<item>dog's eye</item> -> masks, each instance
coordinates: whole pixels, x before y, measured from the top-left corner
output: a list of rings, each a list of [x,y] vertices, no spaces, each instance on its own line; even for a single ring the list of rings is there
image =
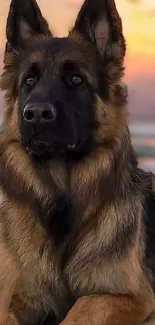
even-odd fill
[[[73,74],[71,78],[72,84],[77,85],[77,86],[82,84],[83,83],[83,79],[79,74],[75,74],[74,76]]]
[[[25,78],[25,83],[27,87],[31,88],[35,85],[36,81],[36,78],[33,76],[30,75]]]

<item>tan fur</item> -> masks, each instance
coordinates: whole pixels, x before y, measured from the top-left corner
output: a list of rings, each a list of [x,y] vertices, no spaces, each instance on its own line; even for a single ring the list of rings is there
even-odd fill
[[[59,313],[57,302],[52,292],[43,287],[42,283],[48,279],[52,284],[53,290],[59,298],[59,303],[66,298],[67,293],[66,280],[73,295],[84,296],[102,292],[107,292],[112,295],[130,295],[136,298],[122,298],[118,299],[111,297],[86,298],[86,308],[97,313],[98,305],[103,307],[103,312],[99,316],[99,320],[94,320],[93,314],[82,311],[83,322],[88,316],[92,323],[111,325],[116,316],[122,325],[124,317],[128,317],[127,325],[140,324],[154,308],[154,296],[141,268],[141,261],[143,254],[140,249],[141,227],[141,214],[142,210],[141,201],[131,197],[129,202],[111,203],[102,208],[98,189],[98,180],[104,170],[104,177],[111,173],[111,158],[113,154],[113,148],[104,154],[99,150],[77,167],[70,170],[71,190],[74,195],[74,200],[80,204],[83,213],[79,220],[73,239],[73,243],[67,264],[63,272],[63,281],[60,267],[60,263],[64,248],[56,251],[40,224],[36,223],[37,217],[21,203],[20,205],[5,195],[1,211],[1,219],[7,232],[7,237],[4,231],[4,237],[19,268],[20,276],[20,281],[17,289],[18,295],[22,301],[32,307],[36,312],[42,308],[47,312],[50,305],[58,315]],[[1,148],[3,152],[1,166],[5,165],[6,171],[14,171],[18,180],[23,184],[25,191],[31,191],[35,196],[44,200],[49,194],[49,188],[39,180],[30,163],[29,158],[20,147],[17,140],[12,140],[13,132],[7,134],[7,129],[1,136]],[[116,256],[109,260],[109,252],[111,244],[115,240],[116,230],[123,231],[123,227],[129,222],[133,223],[137,215],[137,229],[134,248],[128,247],[125,257],[120,259]],[[60,167],[56,165],[49,165],[46,170],[52,181],[56,182],[64,192],[67,185],[65,179],[65,168],[61,165],[59,173],[55,174],[55,169]],[[81,317],[79,313],[80,299],[75,305],[64,322],[68,324],[74,315],[74,309],[76,317]],[[119,129],[120,134],[114,148],[119,151],[121,142],[124,136]],[[10,313],[7,324],[16,321]],[[14,114],[8,123],[9,129],[13,126],[12,121]],[[126,316],[129,309],[131,318]],[[108,256],[101,259],[102,253]],[[82,304],[85,303],[85,298],[82,298]],[[43,254],[40,260],[40,250]],[[93,205],[87,203],[93,201]],[[129,306],[126,312],[126,305]]]
[[[155,325],[155,313],[154,311],[146,321],[144,324],[145,325]]]
[[[0,272],[0,287],[1,291],[0,318],[2,325],[6,319],[5,325],[15,325],[26,324],[33,325],[46,322],[46,317],[50,316],[55,325],[62,321],[61,325],[88,325],[141,325],[155,309],[154,294],[146,272],[146,266],[144,261],[146,243],[143,216],[144,184],[138,169],[131,143],[127,122],[126,100],[123,94],[124,88],[121,80],[123,73],[123,59],[125,52],[123,41],[121,22],[112,0],[107,0],[106,9],[108,5],[107,17],[97,25],[97,41],[105,40],[103,47],[97,48],[101,55],[104,52],[107,61],[102,72],[108,87],[106,95],[100,96],[98,74],[93,68],[87,69],[87,64],[89,60],[88,51],[95,55],[96,51],[90,42],[86,41],[78,30],[78,22],[69,35],[69,40],[74,40],[82,49],[73,59],[83,61],[83,67],[89,83],[93,89],[95,118],[98,128],[93,131],[93,138],[97,144],[91,152],[75,163],[58,158],[54,158],[40,165],[33,161],[21,144],[19,122],[20,102],[13,86],[18,86],[24,71],[17,77],[17,67],[20,56],[18,51],[10,52],[6,49],[4,62],[5,70],[1,79],[1,88],[5,90],[6,102],[6,109],[4,127],[3,131],[0,135],[0,177],[2,192],[0,215],[0,261],[2,266]],[[23,42],[31,46],[34,41],[39,42],[50,37],[48,26],[44,20],[40,18],[41,32],[37,36],[23,20],[19,27],[22,34]],[[49,223],[62,213],[65,219],[67,213],[67,222],[72,212],[69,226],[64,238],[60,240],[57,230],[57,219],[54,225]],[[57,61],[60,66],[67,60],[72,59],[72,51],[64,52],[57,53]],[[37,51],[28,56],[31,63],[39,62],[45,59],[41,52]],[[114,24],[117,35],[113,42],[111,28]],[[59,223],[59,229],[63,234],[63,226]],[[38,92],[45,91],[39,86]],[[65,202],[61,210],[62,198]],[[12,293],[8,301],[8,292]],[[100,33],[104,25],[104,32]],[[82,54],[84,48],[86,55]],[[6,287],[7,280],[10,285]],[[9,314],[6,321],[9,306]],[[55,208],[57,213],[55,218]]]
[[[131,298],[125,297],[105,296],[96,296],[86,297],[80,298],[72,309],[71,309],[66,318],[60,325],[76,324],[81,323],[79,324],[84,325],[88,323],[92,325],[104,325],[102,324],[115,325],[119,324],[132,325],[136,324],[138,325],[142,324],[143,320],[145,316],[144,310],[142,307],[142,300]],[[145,308],[149,310],[149,306],[145,305]]]
[[[20,276],[18,271],[14,260],[10,250],[8,248],[4,243],[4,241],[2,237],[0,237],[0,325],[4,324],[8,316],[10,305],[12,298],[13,295],[15,291],[16,286]],[[4,233],[3,232],[3,227],[1,223],[0,225],[0,234]]]
[[[141,227],[139,226],[141,222],[141,202],[134,198],[130,198],[130,202],[121,202],[115,206],[113,202],[104,209],[100,209],[100,198],[98,195],[98,180],[101,176],[103,169],[107,175],[111,170],[111,163],[110,165],[112,151],[107,152],[107,160],[100,150],[93,157],[89,157],[83,164],[73,168],[70,172],[72,193],[74,193],[75,200],[80,203],[84,213],[77,227],[70,256],[63,273],[73,293],[81,296],[89,295],[93,293],[106,292],[113,294],[129,294],[138,298],[137,306],[141,303],[146,315],[153,311],[154,305],[153,294],[146,280],[141,268],[141,260],[143,252],[139,251]],[[58,313],[56,301],[49,291],[45,294],[41,282],[50,275],[50,281],[55,291],[59,296],[63,294],[64,298],[66,290],[65,285],[61,279],[61,271],[59,265],[63,251],[56,251],[49,241],[45,231],[36,221],[37,216],[32,215],[30,211],[21,204],[9,199],[4,192],[3,202],[1,212],[1,217],[8,234],[6,239],[20,271],[21,279],[21,284],[17,290],[19,295],[24,303],[31,305],[37,311],[42,304],[47,312],[49,304],[52,305],[56,313]],[[29,157],[25,154],[16,141],[10,144],[9,135],[5,131],[1,137],[1,149],[4,145],[3,164],[6,160],[9,172],[17,166],[15,173],[22,183],[25,190],[34,192],[37,197],[46,197],[45,193],[49,194],[48,188],[40,182],[30,164]],[[112,241],[115,241],[116,229],[123,230],[122,215],[124,224],[134,221],[135,215],[137,216],[137,223],[138,229],[135,240],[137,244],[132,250],[129,245],[126,257],[121,260],[116,257],[110,261],[108,255],[106,259],[101,260],[101,253],[108,252]],[[65,184],[64,180],[65,170],[62,165],[58,174],[52,173],[58,167],[50,165],[49,168],[49,176],[54,179],[61,189],[66,190],[60,183]],[[107,305],[107,297],[100,298]],[[149,301],[147,308],[149,308],[149,312],[144,307],[147,301]],[[96,298],[93,305],[97,309],[97,302]],[[93,205],[88,204],[88,199],[93,201]],[[92,189],[89,192],[89,198],[87,192],[88,187]],[[106,325],[106,315],[102,314]],[[39,253],[42,248],[41,261]],[[115,314],[115,298],[114,301],[114,309],[113,313]],[[34,297],[41,297],[35,301]],[[137,324],[141,324],[137,317]],[[89,217],[95,213],[94,218]],[[36,287],[35,283],[41,283]],[[85,302],[89,302],[88,297]],[[136,304],[136,298],[133,303]],[[10,324],[10,318],[7,323]],[[87,308],[90,306],[86,303]],[[9,126],[11,128],[11,120]],[[20,160],[21,164],[17,164]],[[59,175],[60,179],[55,175]],[[119,309],[116,302],[117,309]]]
[[[140,324],[154,308],[154,301],[152,292],[141,269],[141,258],[139,250],[140,240],[140,226],[135,239],[137,243],[133,249],[129,246],[125,257],[121,260],[116,257],[110,261],[108,256],[102,260],[101,255],[108,251],[112,241],[115,241],[116,229],[123,230],[122,215],[124,224],[131,222],[137,215],[137,223],[141,222],[141,203],[134,199],[130,198],[130,204],[126,202],[108,205],[103,210],[100,206],[100,197],[98,193],[98,180],[104,170],[106,177],[111,171],[111,158],[113,154],[113,148],[104,154],[99,150],[77,167],[70,170],[71,188],[75,201],[79,203],[84,212],[77,227],[70,256],[63,273],[73,294],[82,296],[102,292],[114,295],[120,294],[133,296],[137,298],[122,298],[118,299],[111,297],[86,298],[86,310],[89,307],[91,311],[97,313],[98,304],[103,306],[103,312],[99,316],[99,321],[90,313],[89,318],[93,324],[112,324],[112,319],[117,316],[121,325],[126,313],[125,306],[129,304],[129,312],[134,305],[137,317],[132,313],[126,324]],[[53,248],[41,226],[36,222],[37,218],[28,209],[9,198],[4,194],[4,201],[1,211],[1,217],[8,234],[6,240],[19,267],[21,279],[17,291],[23,302],[31,306],[37,311],[42,307],[48,312],[48,306],[52,306],[56,314],[59,314],[57,303],[52,293],[42,286],[42,282],[50,276],[50,282],[59,299],[67,294],[67,289],[61,277],[60,263],[63,250],[57,251]],[[12,139],[13,132],[7,134],[7,127],[1,138],[1,147],[4,151],[2,157],[6,170],[15,172],[17,179],[21,181],[26,191],[30,191],[43,200],[49,195],[49,188],[40,181],[30,163],[29,158],[20,147],[18,141]],[[65,168],[60,167],[60,172],[56,175],[54,166],[50,165],[48,174],[65,192]],[[68,324],[72,318],[72,313],[79,317],[80,299],[75,305],[64,322]],[[124,134],[119,130],[120,134],[114,148],[119,151]],[[15,117],[14,112],[8,124],[10,130],[13,126],[12,122]],[[82,317],[83,321],[88,318],[85,308]],[[145,312],[137,313],[138,307]],[[93,205],[88,204],[88,200],[93,200]],[[7,320],[9,325],[13,316]],[[43,249],[41,260],[39,253]],[[82,297],[82,305],[85,300]],[[88,188],[92,189],[87,192]]]

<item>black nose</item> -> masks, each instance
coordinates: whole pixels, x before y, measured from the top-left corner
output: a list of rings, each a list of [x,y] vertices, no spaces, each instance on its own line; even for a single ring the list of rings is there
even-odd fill
[[[56,115],[56,111],[54,107],[50,104],[46,103],[40,104],[41,103],[36,103],[34,104],[30,104],[26,105],[23,111],[23,117],[25,121],[26,122],[34,124],[36,123],[40,124],[44,124],[52,122],[55,119]]]

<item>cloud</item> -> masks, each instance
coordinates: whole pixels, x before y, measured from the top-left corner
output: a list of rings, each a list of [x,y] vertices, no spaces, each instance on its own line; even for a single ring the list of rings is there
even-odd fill
[[[142,0],[126,0],[129,2],[136,5],[137,3],[141,3]]]
[[[123,20],[124,31],[127,41],[126,80],[129,86],[129,93],[130,97],[129,104],[129,110],[134,118],[137,115],[144,118],[148,116],[155,115],[155,93],[154,89],[155,81],[155,34],[152,26],[154,26],[155,8],[155,0],[116,0],[116,4]],[[73,24],[79,9],[84,0],[37,0],[43,13],[58,36],[66,35],[69,27]],[[2,68],[2,54],[4,47],[5,29],[6,19],[10,2],[10,0],[1,1],[0,0],[0,7],[0,71]],[[3,96],[0,91],[0,102],[1,106]]]
[[[147,16],[152,17],[150,18],[154,18],[155,16],[155,9],[151,10],[147,10],[146,12]]]
[[[131,119],[137,117],[141,119],[146,118],[150,119],[153,118],[155,119],[155,96],[154,91],[155,77],[150,75],[146,73],[141,73],[134,78],[128,82],[129,96],[129,111],[131,115]]]

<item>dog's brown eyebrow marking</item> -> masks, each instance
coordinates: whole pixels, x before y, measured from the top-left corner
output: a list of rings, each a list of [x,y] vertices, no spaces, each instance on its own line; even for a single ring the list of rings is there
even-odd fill
[[[43,57],[43,53],[42,52],[38,50],[39,51],[35,50],[37,51],[32,52],[30,56],[30,59],[31,63],[40,63],[42,61]]]
[[[90,85],[93,87],[96,87],[96,78],[95,67],[94,70],[92,66],[91,69],[89,64],[89,63],[88,63],[84,60],[79,61],[75,59],[73,60],[67,60],[63,62],[63,69],[69,71],[69,70],[79,73],[77,72],[82,73],[83,77],[85,77]],[[88,70],[88,65],[89,65],[89,69]]]
[[[21,72],[19,76],[18,86],[20,86],[21,85],[24,78],[29,74],[31,75],[32,74],[36,76],[38,76],[40,74],[41,66],[41,60],[37,62],[36,61],[36,60],[32,62],[31,59]]]

